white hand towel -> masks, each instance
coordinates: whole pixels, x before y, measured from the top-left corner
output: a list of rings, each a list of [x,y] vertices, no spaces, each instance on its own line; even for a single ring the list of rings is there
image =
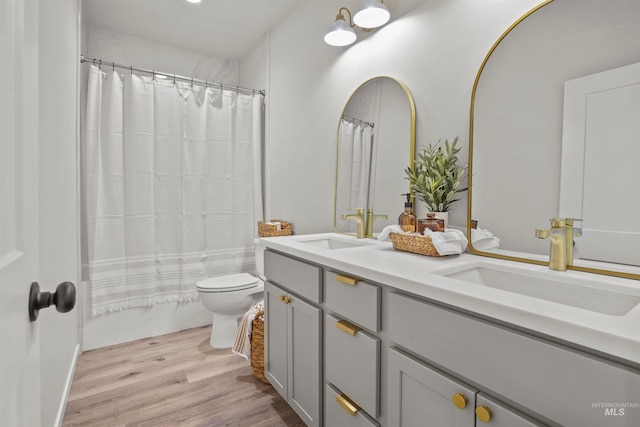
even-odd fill
[[[389,234],[392,233],[403,233],[403,232],[402,228],[398,225],[392,224],[393,225],[386,226],[378,236],[378,240],[383,241],[390,241]]]
[[[453,229],[446,229],[445,232],[434,232],[429,229],[425,229],[424,235],[430,237],[439,255],[443,256],[448,255],[461,254],[467,249],[468,241],[464,233],[459,230]]]
[[[477,228],[479,229],[471,229],[471,239],[472,245],[475,249],[484,251],[498,248],[500,245],[500,239],[494,235],[491,231],[484,229]]]

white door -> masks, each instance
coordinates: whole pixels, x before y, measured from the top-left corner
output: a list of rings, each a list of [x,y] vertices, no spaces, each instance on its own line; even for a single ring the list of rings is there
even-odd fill
[[[42,291],[54,292],[58,283],[66,281],[77,283],[79,278],[76,137],[78,47],[77,22],[78,0],[0,0],[0,426],[56,426],[61,424],[76,357],[79,351],[78,338],[79,309],[61,315],[54,307],[40,312],[36,322],[30,322],[28,312],[28,298],[31,282],[39,282]]]
[[[636,191],[627,190],[640,181],[640,170],[637,166],[640,150],[639,138],[640,128],[640,62],[565,82],[560,207],[560,217],[583,218],[583,235],[576,240],[576,255],[584,259],[640,266],[640,223],[637,219],[640,201]]]
[[[38,78],[37,12],[29,9],[37,6],[30,2],[15,0],[1,0],[0,5],[0,300],[0,373],[0,426],[40,426],[40,344],[38,324],[30,322],[27,307],[28,297],[31,281],[38,281],[38,130],[33,121],[33,112],[38,110],[37,86],[32,85]]]

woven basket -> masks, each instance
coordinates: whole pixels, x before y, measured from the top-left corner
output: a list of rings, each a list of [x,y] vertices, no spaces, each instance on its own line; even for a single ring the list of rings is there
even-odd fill
[[[254,374],[262,383],[270,384],[264,374],[264,311],[260,310],[256,315],[252,322],[250,362]]]
[[[427,236],[416,235],[395,233],[390,233],[390,237],[392,241],[394,249],[418,254],[428,256],[438,257],[440,256],[432,242],[431,238]]]
[[[270,222],[281,222],[281,228],[282,229],[278,230],[277,225],[268,224],[264,221],[258,221],[258,237],[266,237],[287,236],[292,235],[292,227],[290,223],[280,220],[273,219],[275,220],[270,220]]]

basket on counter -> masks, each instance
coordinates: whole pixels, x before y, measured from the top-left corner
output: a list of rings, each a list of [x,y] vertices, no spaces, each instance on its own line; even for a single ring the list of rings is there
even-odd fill
[[[268,221],[258,221],[258,237],[266,237],[287,236],[292,235],[292,227],[290,223],[280,220],[273,219]],[[280,222],[280,229],[278,229],[278,226],[274,224],[267,224],[267,222]]]
[[[251,338],[251,344],[250,363],[254,374],[262,383],[270,384],[264,374],[264,309],[255,314],[254,320],[252,321]]]
[[[389,233],[394,249],[418,254],[427,256],[440,257],[430,237],[415,234]]]

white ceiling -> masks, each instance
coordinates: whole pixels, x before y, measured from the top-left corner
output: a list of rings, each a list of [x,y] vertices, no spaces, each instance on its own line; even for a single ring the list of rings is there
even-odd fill
[[[198,4],[193,4],[183,0],[83,0],[82,11],[85,24],[118,33],[122,33],[150,40],[233,59],[245,57],[264,35],[294,7],[301,0],[204,0]]]
[[[358,4],[362,4],[363,0],[203,0],[198,4],[189,3],[185,0],[83,0],[82,9],[84,23],[89,26],[97,27],[113,32],[126,34],[145,39],[233,59],[240,59],[246,56],[270,29],[274,26],[302,1],[325,1],[336,5],[336,15],[340,6],[354,7]],[[427,0],[384,0],[384,4],[391,10],[393,20]],[[327,16],[327,21],[331,22],[335,15]]]

